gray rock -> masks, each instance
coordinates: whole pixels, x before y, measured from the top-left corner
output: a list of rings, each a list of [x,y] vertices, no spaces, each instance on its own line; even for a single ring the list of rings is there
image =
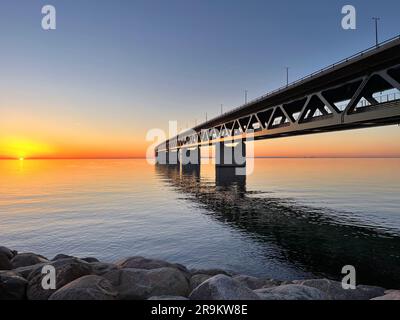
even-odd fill
[[[17,273],[26,279],[28,279],[29,275],[34,271],[38,269],[40,269],[45,265],[49,263],[39,263],[41,264],[37,264],[24,267],[20,267],[12,270]]]
[[[48,263],[50,265],[54,266],[56,273],[56,290],[48,290],[43,289],[41,283],[44,275],[41,272],[43,268],[39,268],[32,271],[28,278],[29,284],[28,282],[27,296],[29,300],[46,300],[58,289],[62,288],[65,285],[81,277],[92,274],[92,268],[90,264],[84,261],[80,260],[76,258],[68,258],[66,259],[62,259]]]
[[[212,277],[211,275],[199,274],[194,274],[190,279],[190,287],[191,291],[192,291],[201,284]]]
[[[81,258],[81,260],[91,263],[97,262],[101,262],[96,258],[92,257],[84,257],[86,258]]]
[[[100,276],[104,275],[104,274],[114,270],[118,270],[119,269],[115,264],[98,262],[93,262],[90,264],[92,268],[92,274]]]
[[[239,282],[230,277],[225,275],[221,274],[214,276],[203,283],[193,290],[188,299],[195,300],[259,300],[258,295],[248,288]]]
[[[119,298],[124,300],[133,299],[147,299],[153,296],[162,296],[166,295],[171,296],[187,296],[189,292],[189,284],[187,279],[183,272],[175,268],[161,268],[148,270],[142,269],[136,269],[124,268],[126,269],[115,270],[105,274],[102,276],[109,280],[119,293]]]
[[[264,280],[265,282],[262,288],[268,288],[278,286],[292,284],[294,283],[287,281],[281,281],[270,279],[272,280]]]
[[[183,272],[189,274],[189,271],[184,266],[180,264],[170,263],[162,260],[154,259],[150,259],[139,256],[134,256],[136,257],[131,257],[125,258],[116,262],[115,265],[121,268],[139,269],[143,269],[148,270],[162,268],[176,268]]]
[[[6,271],[4,272],[0,272],[0,300],[23,300],[26,296],[26,292],[27,280],[23,278],[14,272],[10,271]]]
[[[12,269],[12,265],[9,259],[5,254],[1,253],[0,254],[0,270],[10,270]]]
[[[176,300],[180,300],[184,301],[189,300],[188,298],[180,296],[153,296],[146,300],[155,300],[160,301],[164,300],[171,301]]]
[[[384,295],[385,289],[380,287],[368,286],[361,285],[357,286],[355,290],[346,290],[342,288],[342,284],[339,282],[326,279],[316,279],[314,280],[309,280],[293,281],[297,284],[316,288],[326,293],[330,300],[369,300],[376,297]]]
[[[50,261],[55,261],[63,259],[72,258],[76,258],[73,256],[62,254],[58,254]]]
[[[192,275],[202,274],[205,275],[214,276],[220,274],[231,276],[234,274],[225,270],[219,269],[192,269],[190,271]]]
[[[328,296],[323,292],[315,288],[300,285],[292,284],[284,285],[275,287],[260,289],[253,291],[263,300],[328,300]]]
[[[12,250],[6,247],[2,246],[0,246],[0,254],[4,254],[10,261],[15,255],[17,255],[18,252],[14,250]]]
[[[281,281],[275,280],[271,280],[274,282],[278,283],[278,285],[285,285],[292,284],[296,284],[295,282],[287,280]]]
[[[244,275],[237,275],[232,278],[239,282],[246,286],[252,290],[254,290],[262,288],[267,288],[279,285],[280,284],[276,282],[271,280],[266,279],[262,279],[250,276]]]
[[[43,256],[32,253],[22,253],[18,254],[12,258],[11,263],[14,269],[21,267],[31,266],[36,264],[49,262],[49,260]]]
[[[400,300],[400,290],[387,290],[386,292],[385,290],[385,294],[386,295],[374,298],[370,299],[372,300]]]
[[[93,275],[87,275],[79,278],[71,282],[55,292],[50,296],[49,300],[115,300],[117,296],[117,293],[109,281],[99,276]]]

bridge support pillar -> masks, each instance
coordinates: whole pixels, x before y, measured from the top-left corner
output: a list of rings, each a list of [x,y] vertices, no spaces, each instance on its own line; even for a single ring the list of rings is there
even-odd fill
[[[166,164],[173,165],[178,165],[180,164],[179,155],[179,149],[175,150],[170,150],[168,153],[169,157],[168,158],[168,163]]]
[[[186,166],[187,165],[200,165],[201,163],[201,159],[200,161],[201,155],[200,148],[198,145],[197,147],[189,148],[182,148],[181,155],[181,161],[182,165]]]
[[[246,175],[237,175],[235,167],[217,167],[216,170],[216,186],[227,188],[237,187],[237,191],[241,191],[245,192],[246,190]]]
[[[168,164],[168,160],[169,156],[168,155],[168,151],[158,151],[155,153],[156,163],[160,165],[164,165]]]
[[[243,140],[238,142],[227,143],[225,142],[220,142],[216,144],[216,167],[246,167],[246,146]]]

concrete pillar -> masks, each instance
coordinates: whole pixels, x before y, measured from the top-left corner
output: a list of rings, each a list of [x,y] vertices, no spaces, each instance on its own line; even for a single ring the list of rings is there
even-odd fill
[[[171,165],[178,165],[179,163],[179,150],[170,150],[168,153],[169,157],[168,158],[168,164]]]
[[[194,147],[194,148],[187,149],[189,148],[182,148],[181,153],[181,161],[182,165],[200,165],[201,163],[201,156],[200,147]]]
[[[200,165],[194,165],[188,164],[190,165],[183,165],[182,168],[182,174],[184,174],[186,176],[191,176],[197,179],[197,181],[200,177]]]
[[[234,187],[238,190],[236,191],[245,192],[246,190],[246,176],[244,175],[237,175],[236,172],[236,168],[234,167],[220,167],[220,166],[216,168],[216,186],[227,188],[231,188]]]
[[[216,144],[216,167],[246,167],[246,146],[243,140],[238,142],[228,144],[224,142],[220,142]]]
[[[156,163],[161,165],[165,165],[168,164],[168,152],[166,151],[159,151],[155,153],[156,159]]]

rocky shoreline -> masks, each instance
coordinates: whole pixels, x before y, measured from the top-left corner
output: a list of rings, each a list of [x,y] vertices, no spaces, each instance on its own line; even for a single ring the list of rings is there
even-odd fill
[[[206,270],[188,269],[182,265],[159,260],[135,256],[123,259],[113,263],[105,263],[91,257],[82,258],[61,254],[50,260],[44,256],[33,253],[22,253],[0,246],[0,300],[160,300],[400,300],[400,290],[387,290],[380,287],[359,285],[355,290],[344,290],[339,282],[326,279],[321,279],[286,281],[258,278],[246,275],[235,274],[227,271],[215,269]],[[44,274],[41,269],[48,265],[53,266],[55,271],[56,289],[44,289],[42,285]]]

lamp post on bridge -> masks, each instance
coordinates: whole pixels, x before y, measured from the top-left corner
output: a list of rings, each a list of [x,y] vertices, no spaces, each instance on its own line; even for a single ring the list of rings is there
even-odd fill
[[[381,19],[378,17],[374,17],[372,18],[375,22],[375,40],[376,46],[377,48],[379,44],[378,33],[378,21]]]
[[[289,67],[286,67],[286,85],[288,88],[289,84]]]

